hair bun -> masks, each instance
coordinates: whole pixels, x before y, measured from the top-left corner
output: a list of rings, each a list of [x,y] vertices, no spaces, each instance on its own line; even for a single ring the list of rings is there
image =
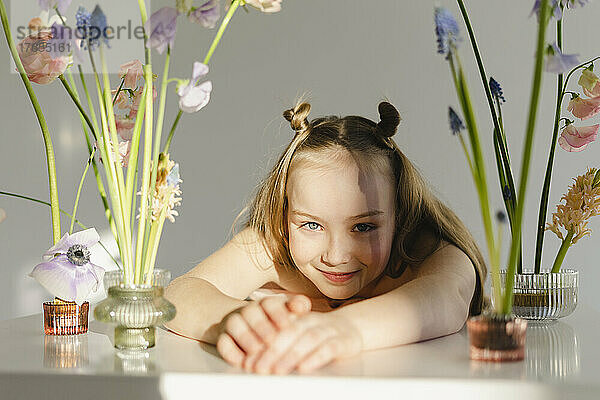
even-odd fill
[[[284,111],[283,116],[286,120],[290,122],[291,127],[297,134],[306,131],[309,127],[309,123],[307,119],[310,112],[311,107],[309,103],[303,102],[298,104],[293,108]]]
[[[393,105],[388,102],[380,102],[378,108],[380,118],[380,122],[376,126],[376,133],[383,137],[392,137],[396,132],[398,126],[401,120],[400,114]]]

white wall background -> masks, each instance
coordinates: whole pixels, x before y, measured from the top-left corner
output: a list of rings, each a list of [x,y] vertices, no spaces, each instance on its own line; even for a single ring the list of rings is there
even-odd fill
[[[268,16],[254,10],[237,12],[211,62],[209,77],[214,87],[210,104],[198,114],[183,116],[171,149],[171,156],[181,164],[184,198],[176,224],[166,223],[156,265],[170,269],[177,277],[227,242],[230,225],[292,133],[281,114],[300,93],[310,92],[313,108],[311,117],[327,114],[357,114],[377,119],[377,103],[387,97],[401,112],[403,119],[395,140],[433,186],[440,197],[454,209],[485,247],[476,193],[457,139],[450,134],[447,124],[447,105],[458,106],[446,61],[436,52],[431,1],[286,0],[280,13]],[[511,0],[483,0],[467,2],[488,73],[501,82],[508,102],[504,106],[505,124],[515,171],[519,169],[533,65],[535,20],[528,17],[533,1]],[[0,195],[0,206],[8,215],[0,227],[0,320],[41,312],[41,302],[51,297],[27,275],[51,243],[50,215],[48,207]],[[6,42],[0,40],[0,154],[0,189],[48,200],[46,162],[41,134],[19,77],[11,72]],[[78,117],[59,82],[35,88],[47,118],[56,152],[61,207],[70,211],[87,155]],[[556,78],[545,73],[525,214],[525,265],[532,264],[538,203],[552,130]],[[459,51],[466,69],[487,158],[488,173],[494,208],[502,208],[495,170],[491,138],[491,121],[468,40]],[[566,52],[579,53],[583,61],[600,53],[594,27],[600,14],[600,2],[592,2],[583,9],[567,13],[564,30]],[[600,233],[582,240],[569,251],[564,266],[581,270],[580,300],[600,311],[600,293],[593,288],[600,280],[597,257]],[[193,60],[202,60],[215,32],[180,20],[171,75],[188,78]],[[588,166],[599,167],[600,143],[593,143],[582,153],[557,152],[550,202],[552,211],[574,176],[583,173]],[[93,176],[88,174],[77,216],[85,223],[105,232],[107,227]],[[546,235],[545,266],[551,265],[560,241],[551,233]],[[177,97],[171,87],[165,125],[169,127],[177,111]],[[131,54],[120,55],[113,49],[108,53],[118,65],[132,58]],[[449,0],[439,2],[459,16],[457,5]],[[154,71],[162,71],[162,57],[154,53]],[[109,18],[120,9],[102,3]],[[163,0],[153,2],[153,9],[175,2]],[[600,218],[591,222],[591,229],[599,231]],[[75,1],[67,15],[73,16],[76,6]],[[68,219],[63,219],[63,231],[68,228]],[[575,91],[578,76],[572,80]]]

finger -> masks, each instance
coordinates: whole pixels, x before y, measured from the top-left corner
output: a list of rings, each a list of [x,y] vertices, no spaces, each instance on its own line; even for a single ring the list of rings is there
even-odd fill
[[[246,356],[242,364],[243,369],[247,372],[252,372],[255,364],[256,360],[261,357],[263,352],[264,352],[264,348],[263,350]]]
[[[254,333],[242,316],[238,313],[234,313],[228,317],[225,323],[225,332],[229,334],[241,349],[247,354],[248,354],[260,351],[264,346],[261,339]]]
[[[304,313],[310,311],[312,306],[311,299],[304,295],[294,295],[291,299],[287,301],[287,305],[290,311],[298,313]]]
[[[303,373],[309,372],[322,367],[334,360],[338,352],[338,346],[336,340],[329,339],[321,344],[316,350],[301,361],[297,367],[298,372]]]
[[[260,301],[260,305],[263,309],[269,318],[276,326],[280,330],[284,329],[290,325],[292,317],[292,315],[285,305],[285,302],[281,300],[281,298],[269,297]]]
[[[218,351],[226,362],[235,366],[241,366],[245,356],[244,352],[241,350],[230,335],[226,333],[221,333],[218,338],[216,345]]]
[[[260,338],[264,345],[267,345],[277,332],[277,328],[268,317],[262,307],[258,304],[254,303],[243,308],[240,313],[249,326],[254,332]]]
[[[288,374],[305,358],[313,352],[328,339],[334,335],[334,332],[318,327],[310,329],[303,333],[290,349],[287,350],[283,355],[275,364],[273,369],[276,374]]]
[[[272,369],[276,361],[280,359],[285,352],[289,351],[299,336],[302,332],[297,326],[293,326],[288,329],[285,329],[279,332],[274,341],[267,347],[265,349],[261,356],[259,357],[254,366],[254,371],[260,374],[268,374],[272,372]]]

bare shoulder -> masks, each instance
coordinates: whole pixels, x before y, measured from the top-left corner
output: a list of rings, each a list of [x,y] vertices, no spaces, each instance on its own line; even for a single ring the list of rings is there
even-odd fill
[[[449,242],[442,240],[439,247],[424,260],[415,270],[417,276],[422,276],[434,274],[440,274],[455,278],[459,278],[466,287],[475,289],[476,279],[476,275],[475,268],[472,262],[465,252],[453,244]]]
[[[259,234],[247,228],[237,234],[221,248],[209,256],[184,275],[184,277],[199,278],[208,281],[226,295],[243,300],[254,290],[260,287],[267,282],[277,280],[277,274],[272,260],[268,251],[263,244]]]

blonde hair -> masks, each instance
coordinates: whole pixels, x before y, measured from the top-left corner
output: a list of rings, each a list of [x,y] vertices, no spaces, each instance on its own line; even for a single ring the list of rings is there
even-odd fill
[[[394,278],[399,277],[409,265],[417,265],[438,248],[442,239],[460,248],[470,259],[476,269],[477,281],[475,292],[470,307],[470,315],[478,315],[483,309],[483,284],[487,271],[484,259],[474,239],[460,219],[431,192],[414,166],[391,138],[395,133],[400,120],[399,112],[389,102],[381,102],[378,107],[381,121],[377,123],[359,116],[328,116],[315,119],[309,122],[307,118],[311,107],[307,102],[299,102],[295,107],[284,111],[283,115],[290,123],[295,135],[267,176],[258,186],[258,190],[252,201],[238,216],[236,220],[248,209],[248,219],[244,226],[250,227],[259,234],[274,263],[285,268],[297,269],[289,251],[287,224],[287,205],[286,186],[290,171],[298,163],[324,151],[335,151],[344,150],[356,159],[361,168],[371,171],[376,170],[393,176],[396,193],[396,229],[390,256],[384,274]],[[423,253],[416,250],[416,242],[422,230],[427,230],[433,234],[435,241],[429,250]]]

